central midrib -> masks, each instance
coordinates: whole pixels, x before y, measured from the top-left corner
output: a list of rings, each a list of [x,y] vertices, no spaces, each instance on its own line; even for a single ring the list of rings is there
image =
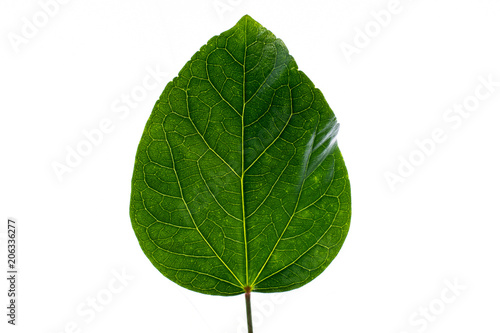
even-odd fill
[[[248,249],[246,229],[246,216],[245,211],[244,188],[244,177],[245,173],[244,162],[244,116],[246,104],[246,67],[247,45],[247,24],[248,20],[245,16],[244,33],[244,44],[245,50],[243,64],[243,81],[242,90],[243,88],[242,97],[243,101],[242,105],[241,126],[241,176],[240,183],[241,187],[242,207],[243,233],[244,232],[245,258],[245,292],[247,287],[249,287],[249,272]]]

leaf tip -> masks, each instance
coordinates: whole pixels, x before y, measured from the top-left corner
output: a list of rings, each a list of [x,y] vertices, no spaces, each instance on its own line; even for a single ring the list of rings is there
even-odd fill
[[[257,21],[253,19],[250,15],[246,14],[239,20],[238,24],[249,25],[247,24],[253,25],[257,24],[260,25]]]

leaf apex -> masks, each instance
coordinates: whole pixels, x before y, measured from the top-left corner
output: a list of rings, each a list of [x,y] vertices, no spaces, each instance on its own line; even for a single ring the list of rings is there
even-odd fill
[[[238,21],[238,24],[255,24],[260,25],[257,21],[253,19],[250,15],[246,14]]]

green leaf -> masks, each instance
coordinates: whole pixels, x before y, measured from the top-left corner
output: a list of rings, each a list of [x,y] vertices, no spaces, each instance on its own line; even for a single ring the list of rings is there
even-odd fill
[[[244,293],[245,288],[260,292],[279,292],[297,288],[311,281],[325,269],[338,253],[347,235],[351,215],[350,188],[346,167],[336,142],[338,126],[335,116],[321,93],[298,67],[283,42],[247,15],[232,28],[209,40],[190,60],[166,87],[156,104],[148,121],[138,148],[133,176],[130,212],[133,227],[143,251],[157,269],[169,279],[190,290],[212,295],[234,295]]]

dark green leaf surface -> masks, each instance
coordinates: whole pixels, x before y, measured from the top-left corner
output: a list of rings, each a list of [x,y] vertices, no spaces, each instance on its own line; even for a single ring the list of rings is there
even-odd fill
[[[335,116],[321,93],[298,67],[283,42],[249,16],[245,16],[231,29],[209,40],[183,68],[175,79],[168,84],[156,104],[146,126],[138,148],[132,182],[132,194],[130,212],[133,227],[144,252],[158,270],[171,280],[188,289],[207,294],[234,295],[242,293],[247,286],[258,292],[276,292],[294,289],[306,284],[320,274],[338,253],[347,235],[351,213],[350,188],[346,168],[336,142],[338,127]]]

